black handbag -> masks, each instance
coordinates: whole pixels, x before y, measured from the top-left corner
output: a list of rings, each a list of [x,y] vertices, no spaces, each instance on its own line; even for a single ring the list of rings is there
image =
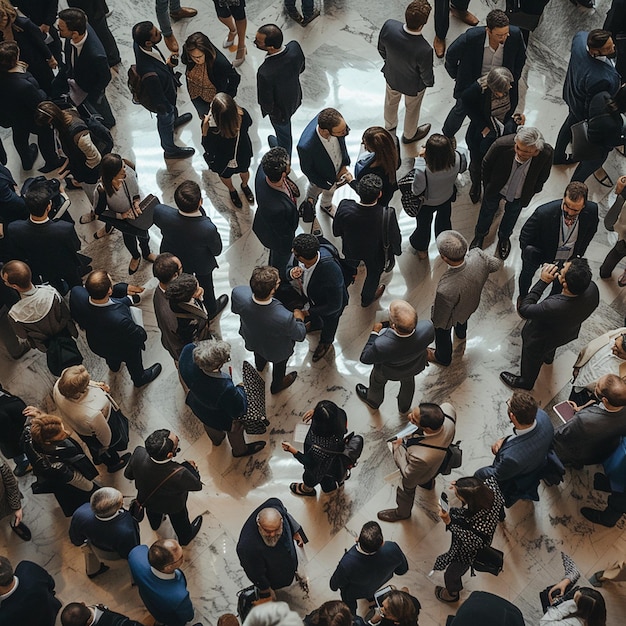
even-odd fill
[[[485,546],[478,551],[471,566],[473,570],[483,572],[489,573],[496,576],[503,570],[503,563],[504,555],[502,551],[490,546]]]
[[[571,139],[572,153],[571,158],[575,161],[582,161],[599,159],[606,153],[607,149],[605,146],[593,143],[589,139],[588,134],[589,120],[583,120],[572,125],[571,130]],[[609,114],[600,114],[604,116]]]
[[[111,441],[109,448],[119,452],[127,449],[129,442],[129,421],[119,408],[115,409],[111,407],[108,423],[112,434]]]
[[[383,207],[382,234],[382,238],[384,254],[384,262],[383,271],[387,273],[392,271],[395,265],[395,255],[390,240],[390,231],[392,219],[395,215],[395,209],[389,206]]]
[[[58,335],[50,338],[47,345],[46,357],[48,368],[53,375],[60,376],[63,370],[68,367],[82,364],[83,360],[82,354],[79,350],[75,341],[72,337],[65,335]]]
[[[412,188],[415,175],[415,170],[411,170],[403,177],[398,182],[398,186],[401,193],[401,203],[406,214],[411,217],[417,217],[424,203],[427,194],[428,186],[427,174],[425,173],[426,185],[424,191],[419,195],[414,195]]]
[[[237,612],[242,624],[253,607],[255,602],[259,599],[259,589],[253,585],[240,590],[237,594]]]

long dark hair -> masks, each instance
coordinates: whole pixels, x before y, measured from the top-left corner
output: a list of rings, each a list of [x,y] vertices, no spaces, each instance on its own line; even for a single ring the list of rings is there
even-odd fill
[[[217,93],[211,104],[211,111],[213,119],[216,125],[216,129],[219,134],[226,138],[233,138],[237,136],[241,127],[242,122],[243,110],[239,107],[231,96],[225,93],[221,92]]]
[[[430,136],[425,145],[425,153],[424,157],[428,168],[431,172],[436,172],[446,170],[452,168],[455,163],[456,157],[454,148],[450,139],[444,135],[435,133]]]
[[[375,154],[375,158],[374,163],[381,166],[391,183],[396,183],[396,172],[398,165],[398,153],[396,145],[392,135],[384,128],[377,126],[365,129],[362,140],[367,149]]]
[[[583,587],[579,589],[580,595],[577,602],[577,610],[569,616],[581,618],[586,626],[606,626],[606,606],[603,596],[597,590],[587,587]]]
[[[327,400],[323,400],[318,402],[314,409],[311,422],[311,429],[312,433],[320,436],[330,436],[334,435],[343,437],[347,431],[347,417],[345,411],[339,407],[334,402]]]
[[[186,66],[188,72],[194,67],[195,63],[188,54],[194,50],[198,50],[205,54],[205,63],[207,72],[211,71],[217,55],[217,51],[215,47],[207,36],[201,32],[195,32],[187,37],[182,50],[181,60]]]
[[[116,191],[113,187],[112,182],[113,180],[124,166],[124,161],[120,155],[115,153],[110,153],[104,156],[103,156],[100,164],[101,180],[102,185],[108,197],[113,195]]]
[[[481,480],[474,477],[463,477],[456,480],[455,486],[458,496],[466,503],[468,512],[471,517],[482,510],[489,510],[493,506],[494,498],[494,492]]]
[[[61,109],[51,101],[42,101],[37,106],[34,118],[35,123],[40,126],[47,126],[51,124],[58,132],[65,132],[72,121],[73,117],[69,112]]]

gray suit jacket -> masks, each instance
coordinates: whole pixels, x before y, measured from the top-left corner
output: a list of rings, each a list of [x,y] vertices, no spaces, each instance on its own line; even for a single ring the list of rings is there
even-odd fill
[[[378,333],[372,332],[362,352],[360,359],[362,363],[379,366],[384,376],[389,380],[401,380],[419,374],[426,366],[426,350],[428,346],[434,339],[434,326],[429,320],[419,321],[414,333],[409,336],[400,336],[390,328],[384,328]]]
[[[175,361],[178,361],[181,352],[186,342],[177,335],[178,320],[175,314],[171,309],[170,304],[161,288],[157,284],[153,296],[153,302],[155,314],[158,326],[161,332],[161,342],[163,346],[170,354]]]

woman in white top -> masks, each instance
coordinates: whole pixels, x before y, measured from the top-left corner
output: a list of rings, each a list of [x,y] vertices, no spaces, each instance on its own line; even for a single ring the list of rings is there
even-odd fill
[[[584,587],[577,590],[574,594],[573,599],[564,601],[560,604],[549,607],[547,611],[540,621],[540,626],[606,626],[606,608],[604,600],[601,594],[592,588]]]
[[[120,457],[117,451],[111,448],[113,434],[108,422],[111,412],[115,408],[109,395],[110,387],[105,383],[92,381],[88,372],[83,365],[67,367],[56,382],[53,389],[53,398],[57,407],[62,414],[65,423],[73,429],[86,444],[96,464],[104,463],[109,473],[117,472],[125,467],[131,455],[127,453]]]

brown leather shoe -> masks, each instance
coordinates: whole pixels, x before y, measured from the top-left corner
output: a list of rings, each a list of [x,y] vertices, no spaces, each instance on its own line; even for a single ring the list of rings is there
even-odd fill
[[[177,53],[179,50],[179,45],[174,35],[173,34],[168,36],[164,36],[164,40],[167,48],[173,53]]]
[[[328,352],[333,344],[327,344],[319,343],[313,354],[312,361],[316,362],[322,359]]]
[[[437,58],[443,58],[445,53],[446,48],[446,44],[445,40],[435,36],[433,43],[433,47]]]
[[[291,386],[297,377],[297,372],[293,371],[286,375],[282,380],[279,386],[275,388],[272,386],[270,390],[273,395],[278,393],[286,389]]]
[[[403,133],[401,140],[403,144],[408,144],[413,143],[422,139],[427,136],[430,132],[432,124],[428,123],[418,126],[415,135],[411,138],[406,138]]]
[[[193,8],[187,7],[182,7],[175,11],[170,11],[170,17],[175,20],[181,20],[179,19],[189,18],[193,17],[197,15],[197,10]]]
[[[403,517],[399,515],[396,508],[392,509],[388,509],[380,511],[377,514],[378,519],[382,521],[391,522],[396,522],[402,520],[409,519],[411,515]]]
[[[470,26],[476,26],[479,22],[478,18],[469,11],[462,11],[452,6],[450,8],[450,14],[460,20],[464,23]]]

